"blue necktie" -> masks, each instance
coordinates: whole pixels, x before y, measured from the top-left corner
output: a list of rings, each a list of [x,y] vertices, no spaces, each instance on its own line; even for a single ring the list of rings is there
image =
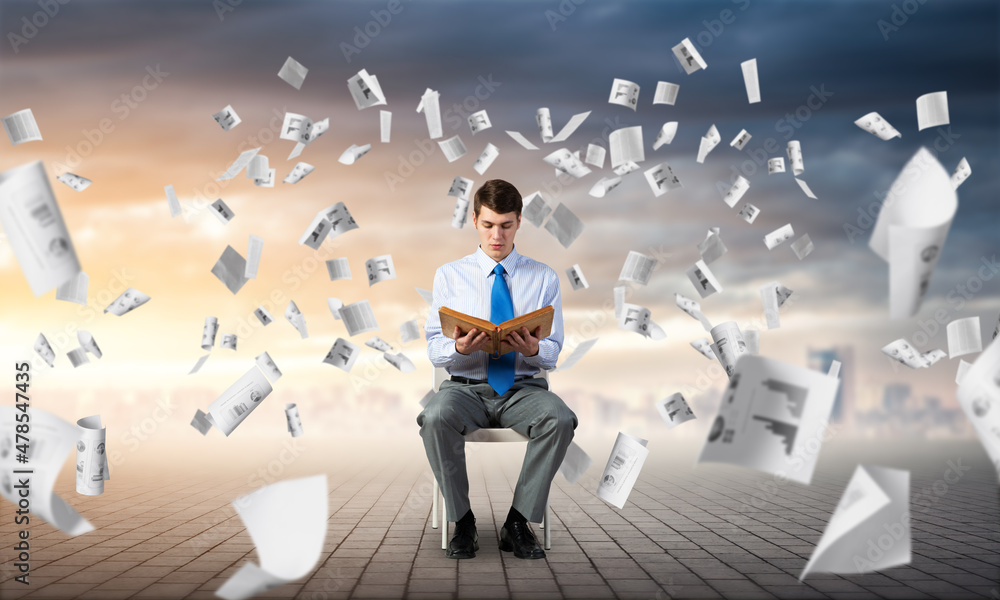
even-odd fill
[[[496,326],[514,317],[513,305],[511,295],[503,276],[504,268],[499,262],[493,270],[494,278],[491,296],[491,315],[490,319]],[[515,364],[516,352],[512,351],[495,358],[491,355],[488,368],[488,382],[498,395],[502,395],[513,385],[515,377]]]

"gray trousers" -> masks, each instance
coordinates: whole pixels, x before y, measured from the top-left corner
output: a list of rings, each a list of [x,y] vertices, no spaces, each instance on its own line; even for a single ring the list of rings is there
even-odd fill
[[[531,378],[517,382],[501,397],[487,384],[462,384],[447,379],[417,418],[428,459],[446,501],[448,521],[457,521],[470,509],[464,435],[481,428],[510,428],[529,438],[519,478],[516,484],[512,506],[530,522],[541,522],[551,483],[572,440],[577,423],[576,416],[557,395],[549,391],[545,379]]]

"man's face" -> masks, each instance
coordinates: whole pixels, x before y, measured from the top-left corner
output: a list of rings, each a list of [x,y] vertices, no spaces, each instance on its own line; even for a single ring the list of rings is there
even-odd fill
[[[473,222],[480,238],[480,246],[487,255],[498,262],[506,258],[513,248],[515,234],[520,224],[520,217],[514,212],[498,214],[485,206],[481,206],[479,216],[473,214]]]

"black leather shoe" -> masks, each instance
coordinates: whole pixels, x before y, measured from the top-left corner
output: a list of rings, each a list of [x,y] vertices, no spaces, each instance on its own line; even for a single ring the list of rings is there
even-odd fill
[[[513,552],[515,557],[522,559],[538,559],[545,558],[545,552],[539,545],[532,531],[526,522],[515,521],[504,524],[500,533],[500,549],[505,552]]]
[[[455,534],[448,546],[446,557],[458,559],[474,558],[479,547],[477,530],[473,521],[471,524],[464,524],[460,522],[456,523]]]

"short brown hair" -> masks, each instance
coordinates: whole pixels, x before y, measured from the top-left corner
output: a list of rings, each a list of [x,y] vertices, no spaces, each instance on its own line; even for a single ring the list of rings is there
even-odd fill
[[[476,192],[474,200],[474,214],[478,217],[482,206],[486,206],[495,213],[500,214],[515,212],[517,217],[520,217],[522,209],[522,197],[518,190],[509,182],[498,179],[487,180]]]

